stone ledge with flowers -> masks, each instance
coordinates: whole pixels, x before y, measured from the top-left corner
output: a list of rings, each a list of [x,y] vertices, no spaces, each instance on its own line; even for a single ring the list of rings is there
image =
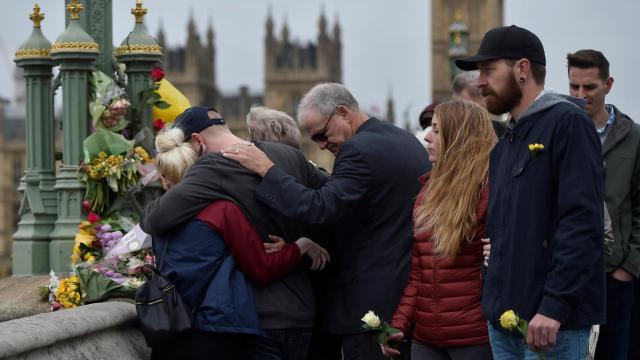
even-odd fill
[[[94,71],[91,78],[91,100],[89,106],[92,133],[83,141],[84,159],[77,176],[85,186],[85,198],[82,203],[86,219],[79,224],[70,261],[70,271],[67,277],[51,272],[48,285],[38,288],[41,300],[50,304],[50,311],[72,308],[113,298],[132,298],[136,290],[145,280],[141,267],[154,262],[150,239],[137,225],[143,204],[159,192],[158,175],[153,159],[155,134],[191,104],[165,79],[163,69],[155,68],[150,75],[152,79],[146,88],[138,94],[138,103],[152,106],[154,118],[153,129],[139,128],[140,121],[136,121],[141,110],[134,107],[125,96],[125,92],[107,75],[99,71]]]

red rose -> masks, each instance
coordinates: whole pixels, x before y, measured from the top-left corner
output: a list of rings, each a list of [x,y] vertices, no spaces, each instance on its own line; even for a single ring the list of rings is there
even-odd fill
[[[164,123],[161,119],[157,118],[159,119],[155,119],[152,124],[153,124],[153,128],[158,131],[164,128],[165,124]]]
[[[91,211],[88,216],[88,221],[93,224],[101,220],[101,217],[97,214],[95,212]]]
[[[162,80],[164,78],[165,74],[162,68],[158,67],[154,67],[151,72],[151,77],[154,82],[158,82]]]

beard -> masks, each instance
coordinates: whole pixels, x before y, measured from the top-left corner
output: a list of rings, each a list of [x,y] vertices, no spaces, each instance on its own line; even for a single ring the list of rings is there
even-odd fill
[[[506,88],[499,92],[496,92],[486,87],[482,91],[482,96],[485,98],[487,110],[492,114],[501,114],[509,112],[519,103],[522,98],[522,91],[511,72],[511,76],[508,76],[508,80]]]

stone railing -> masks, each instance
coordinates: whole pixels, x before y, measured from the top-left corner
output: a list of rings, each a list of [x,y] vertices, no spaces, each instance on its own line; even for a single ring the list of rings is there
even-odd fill
[[[0,359],[94,359],[99,360],[134,359],[149,359],[150,351],[146,345],[142,333],[137,329],[135,308],[133,304],[119,301],[112,301],[87,305],[72,309],[48,313],[44,313],[8,321],[0,322]]]

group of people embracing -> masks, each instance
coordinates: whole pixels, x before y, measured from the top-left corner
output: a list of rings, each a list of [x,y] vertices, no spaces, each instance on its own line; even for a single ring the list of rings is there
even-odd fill
[[[175,284],[187,305],[194,306],[200,293],[205,293],[192,330],[152,348],[152,358],[375,360],[393,356],[405,359],[586,359],[591,326],[606,322],[603,235],[603,167],[601,147],[595,128],[580,105],[565,97],[544,91],[546,58],[541,41],[526,29],[513,26],[492,29],[485,35],[477,55],[456,61],[462,70],[481,70],[477,83],[487,107],[456,98],[435,107],[430,131],[426,135],[427,151],[412,134],[362,112],[350,91],[339,83],[316,84],[299,102],[298,123],[321,149],[331,151],[336,157],[331,175],[306,160],[296,141],[285,141],[279,136],[298,133],[284,129],[295,122],[285,114],[263,108],[266,122],[275,114],[283,121],[266,138],[252,132],[250,141],[236,137],[216,109],[192,106],[178,117],[173,126],[156,136],[157,164],[167,193],[146,206],[140,225],[153,236],[155,256],[166,256],[161,272]],[[381,344],[362,325],[361,317],[371,310],[400,330]],[[529,322],[525,336],[500,327],[499,316],[510,309]],[[510,119],[498,138],[490,114],[510,113]],[[490,241],[490,256],[484,247]]]

